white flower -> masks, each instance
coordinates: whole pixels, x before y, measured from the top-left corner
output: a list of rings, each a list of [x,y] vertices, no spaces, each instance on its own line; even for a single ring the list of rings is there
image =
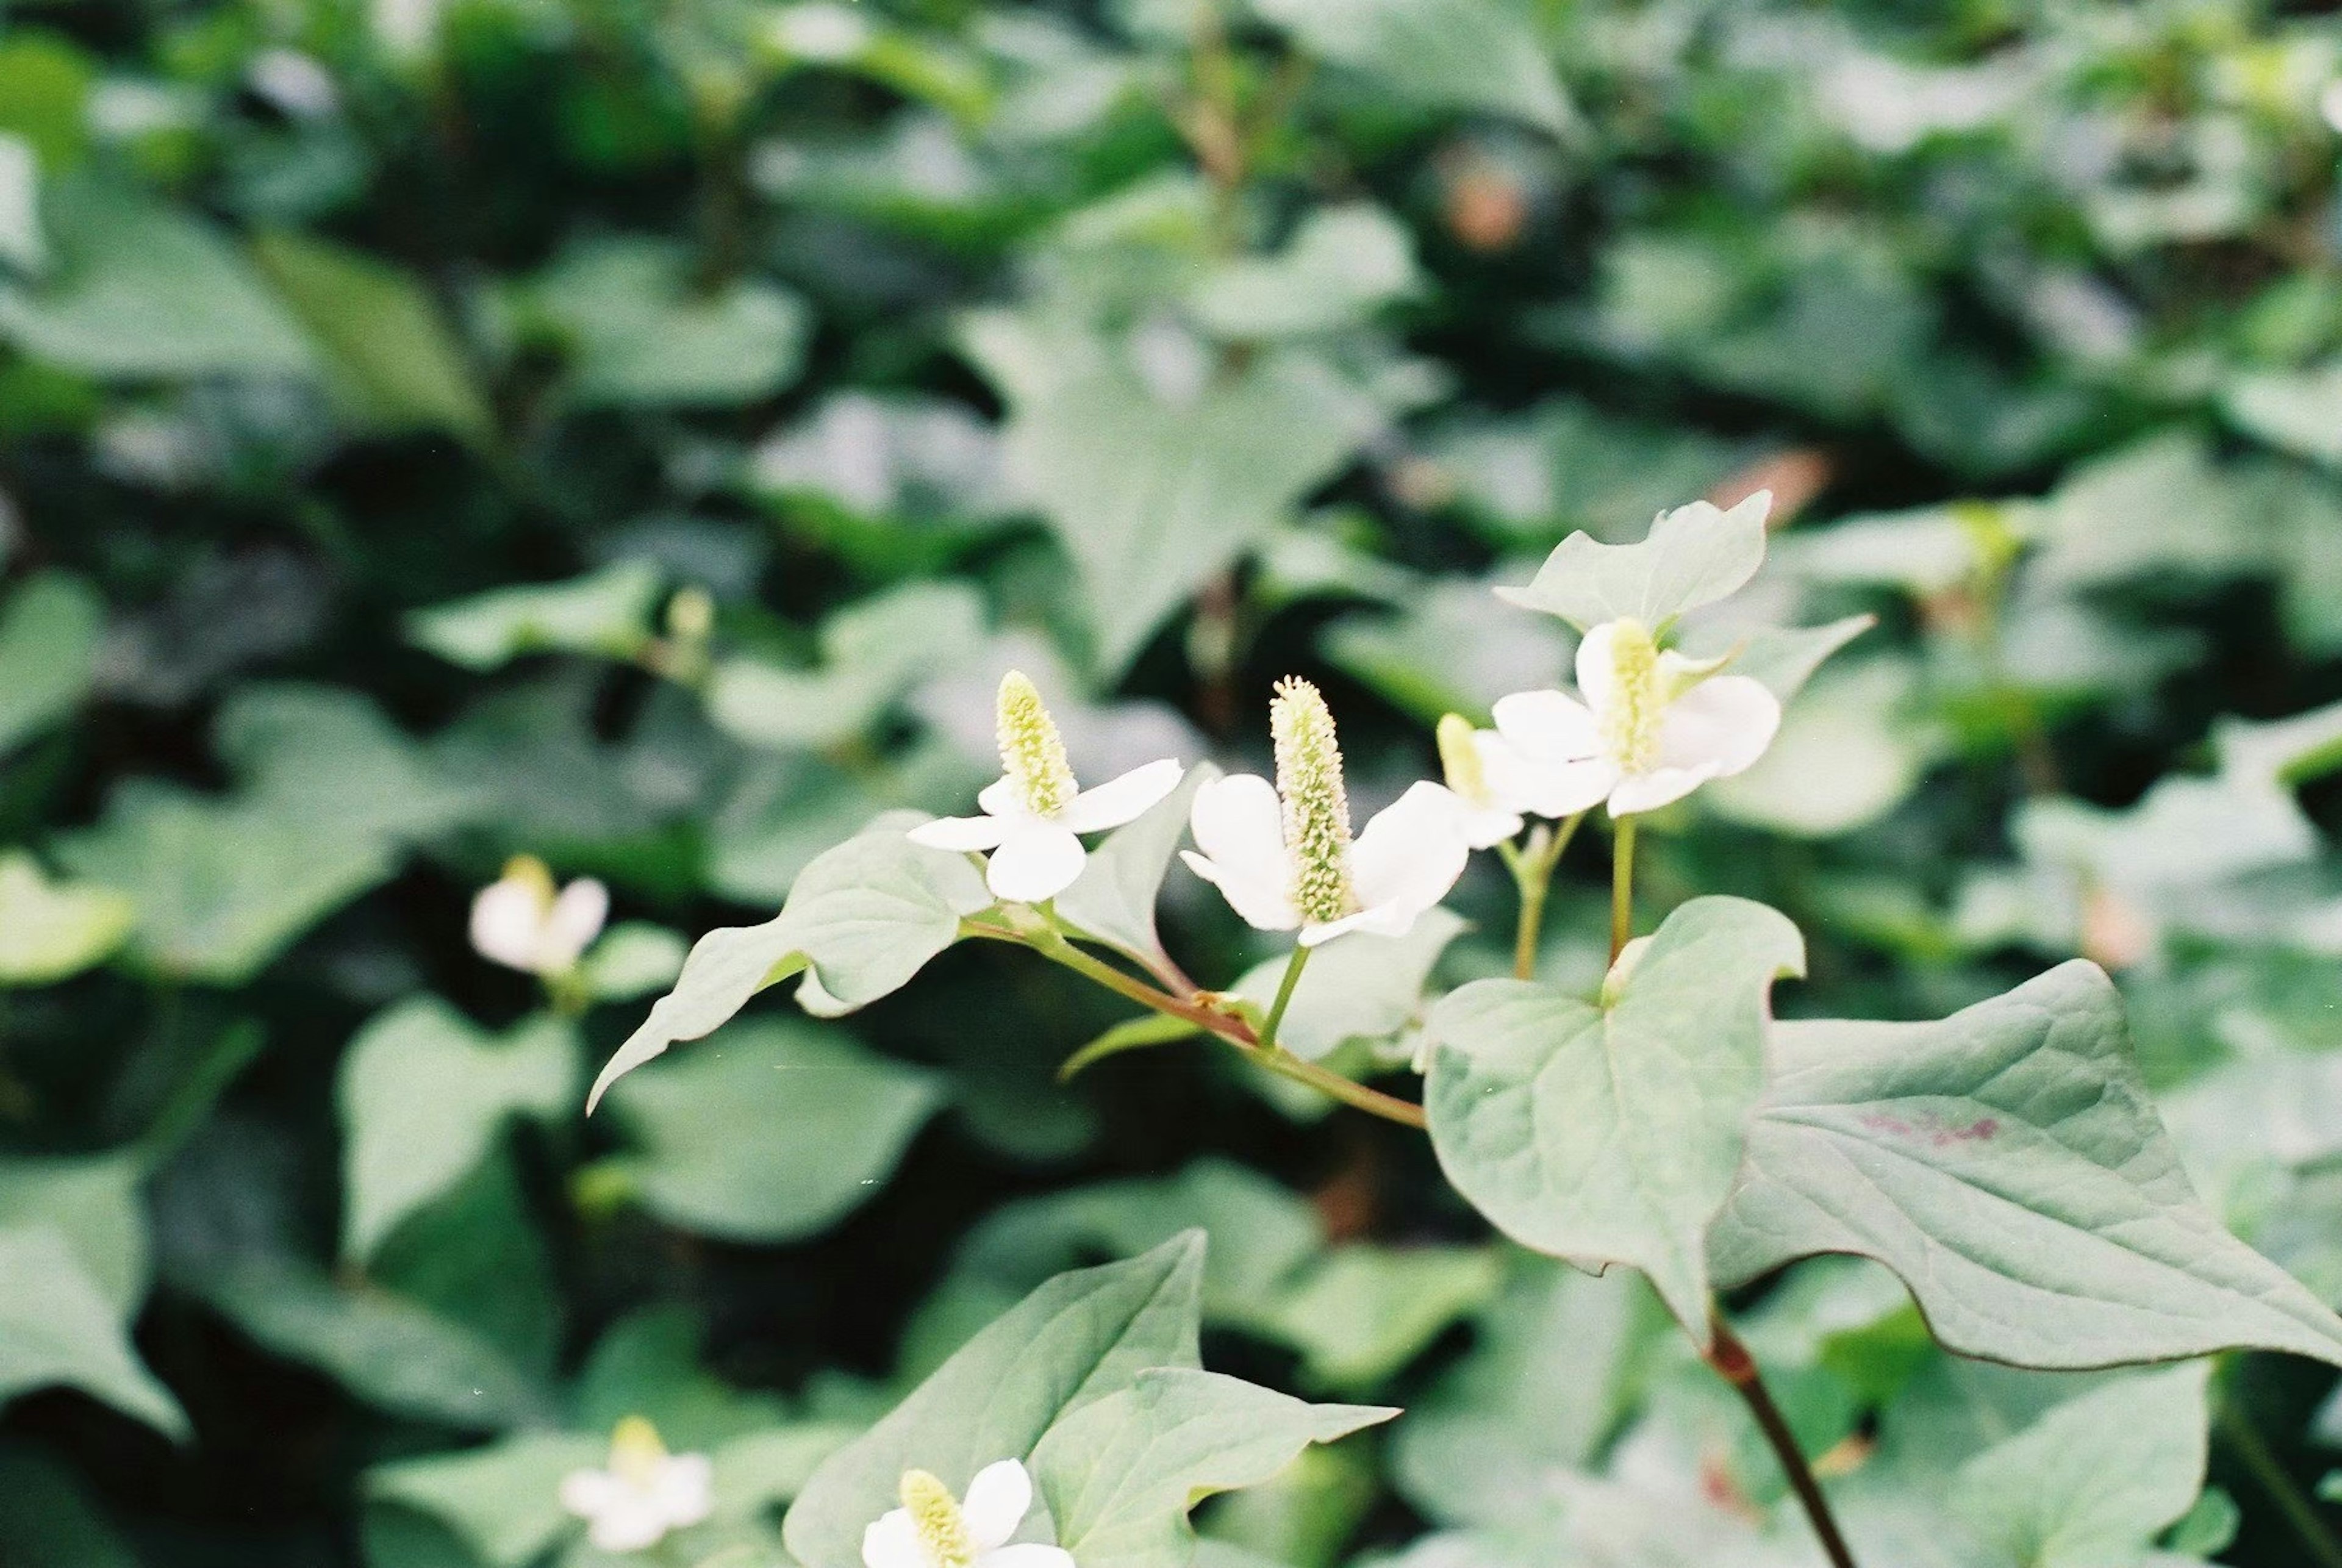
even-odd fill
[[[904,1473],[898,1492],[903,1503],[866,1527],[861,1545],[865,1568],[1076,1568],[1073,1555],[1058,1546],[1037,1543],[1008,1544],[1031,1505],[1033,1483],[1019,1461],[1005,1459],[982,1467],[969,1483],[964,1503],[934,1474],[916,1469]]]
[[[1508,742],[1493,731],[1478,730],[1459,714],[1445,714],[1435,732],[1446,786],[1465,807],[1459,822],[1466,842],[1472,849],[1486,849],[1519,834],[1525,813],[1530,809],[1529,769]]]
[[[1191,829],[1199,852],[1182,852],[1195,874],[1216,885],[1236,913],[1257,930],[1298,930],[1300,945],[1311,948],[1353,929],[1401,936],[1455,884],[1467,861],[1465,803],[1440,784],[1420,782],[1370,820],[1353,844],[1341,761],[1331,716],[1318,691],[1306,681],[1286,680],[1271,704],[1278,781],[1241,774],[1213,781],[1197,791],[1191,811]]]
[[[1708,780],[1736,774],[1751,766],[1769,744],[1780,723],[1780,704],[1764,685],[1750,677],[1716,675],[1723,660],[1697,661],[1659,647],[1641,622],[1622,618],[1593,627],[1580,644],[1576,667],[1582,700],[1556,690],[1514,694],[1494,704],[1497,734],[1525,766],[1512,784],[1527,810],[1551,818],[1570,815],[1606,801],[1613,817],[1651,811],[1680,798]]]
[[[670,1532],[702,1522],[713,1510],[711,1463],[704,1453],[669,1455],[652,1423],[638,1415],[620,1420],[613,1433],[607,1470],[576,1470],[562,1479],[559,1497],[565,1510],[589,1522],[588,1536],[595,1546],[609,1553],[629,1553],[654,1546]]]
[[[534,856],[521,855],[508,862],[500,879],[476,894],[470,914],[470,939],[476,952],[495,963],[545,977],[571,971],[599,934],[608,913],[608,895],[602,883],[590,878],[575,880],[557,892],[548,868]]]
[[[1122,825],[1144,814],[1176,788],[1185,770],[1175,759],[1150,763],[1089,791],[1078,788],[1059,734],[1031,680],[1012,670],[1000,682],[996,702],[996,732],[1004,774],[977,795],[983,816],[937,819],[910,831],[910,841],[928,847],[964,852],[989,852],[986,883],[996,898],[1030,904],[1051,898],[1077,880],[1086,854],[1076,835]]]

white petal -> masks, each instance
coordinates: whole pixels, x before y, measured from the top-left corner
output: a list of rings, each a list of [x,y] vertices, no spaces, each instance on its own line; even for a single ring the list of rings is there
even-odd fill
[[[1077,792],[1073,801],[1057,814],[1056,822],[1077,834],[1121,825],[1136,819],[1175,790],[1185,772],[1183,765],[1174,759],[1164,759],[1140,766],[1093,789]]]
[[[1664,715],[1660,733],[1660,759],[1663,766],[1691,768],[1713,763],[1716,776],[1730,776],[1750,767],[1770,744],[1781,720],[1781,705],[1771,691],[1750,676],[1716,676],[1698,684],[1670,704]]]
[[[1686,795],[1717,774],[1714,764],[1687,768],[1661,767],[1646,774],[1630,775],[1621,780],[1608,799],[1608,812],[1613,818],[1655,810]]]
[[[1236,774],[1208,782],[1197,789],[1191,808],[1191,831],[1197,848],[1212,861],[1266,872],[1273,866],[1278,878],[1286,875],[1281,807],[1273,784],[1258,775]]]
[[[987,1553],[1006,1543],[1015,1534],[1032,1502],[1032,1483],[1025,1468],[1017,1460],[1006,1459],[984,1466],[969,1483],[962,1505],[964,1522],[970,1539],[978,1551]]]
[[[671,1456],[661,1466],[652,1484],[653,1496],[671,1528],[682,1528],[706,1519],[713,1510],[712,1465],[708,1456],[697,1453]]]
[[[664,1538],[669,1528],[666,1516],[650,1495],[629,1489],[594,1518],[587,1533],[594,1545],[610,1553],[626,1553],[649,1547]]]
[[[609,899],[606,887],[597,879],[584,878],[572,882],[556,898],[545,924],[542,959],[554,970],[565,969],[574,964],[600,933],[607,915]]]
[[[984,815],[973,817],[950,817],[936,819],[910,830],[906,836],[914,844],[943,850],[965,852],[984,852],[998,847],[1006,835],[1009,824],[1005,818]]]
[[[1216,862],[1192,851],[1181,851],[1181,858],[1196,875],[1217,887],[1235,912],[1255,929],[1269,931],[1288,931],[1302,924],[1282,875],[1265,874],[1259,868]]]
[[[1575,667],[1577,685],[1590,705],[1597,709],[1606,704],[1616,685],[1615,654],[1616,622],[1606,622],[1589,630],[1582,639],[1576,652]]]
[[[899,1507],[885,1514],[866,1528],[862,1543],[862,1558],[866,1568],[929,1568],[914,1523],[907,1510]]]
[[[1588,706],[1559,691],[1550,689],[1509,694],[1494,704],[1494,720],[1501,738],[1529,762],[1548,764],[1576,761],[1597,755],[1601,750],[1597,723]]]
[[[1490,807],[1470,809],[1462,820],[1462,832],[1468,846],[1475,850],[1487,849],[1515,837],[1520,833],[1524,824],[1522,816],[1516,812]]]
[[[1331,922],[1305,924],[1297,938],[1299,946],[1316,948],[1354,931],[1393,938],[1405,936],[1428,907],[1392,903],[1372,907]]]
[[[1076,1568],[1076,1559],[1064,1548],[1045,1543],[1028,1543],[1001,1547],[983,1553],[976,1560],[972,1568]]]
[[[987,884],[994,894],[1004,901],[1033,903],[1054,897],[1078,879],[1086,855],[1077,837],[1064,827],[1036,818],[1012,824],[999,846],[992,853],[987,867]]]
[[[1556,819],[1572,815],[1600,804],[1613,792],[1622,776],[1621,769],[1606,758],[1598,757],[1538,768],[1528,777],[1527,809],[1535,814]]]
[[[475,896],[470,914],[469,933],[473,947],[486,958],[512,968],[535,972],[545,918],[534,889],[520,882],[500,881],[485,888]]]
[[[1028,808],[1014,780],[1004,775],[980,790],[977,798],[980,806],[986,814],[1011,820],[1033,818],[1035,814]]]
[[[1351,848],[1352,878],[1360,903],[1369,910],[1395,904],[1418,912],[1440,902],[1460,876],[1469,855],[1463,831],[1466,809],[1459,798],[1442,785],[1420,781],[1366,824]]]
[[[567,1473],[559,1483],[559,1497],[564,1509],[572,1514],[589,1519],[598,1516],[626,1487],[605,1471],[583,1469]]]

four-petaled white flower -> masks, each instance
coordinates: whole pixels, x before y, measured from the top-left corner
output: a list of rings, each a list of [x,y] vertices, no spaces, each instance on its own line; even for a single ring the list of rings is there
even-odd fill
[[[1581,642],[1576,662],[1581,700],[1556,689],[1518,694],[1500,699],[1494,707],[1497,735],[1524,766],[1514,784],[1526,810],[1548,817],[1567,816],[1606,801],[1612,817],[1647,812],[1676,801],[1711,779],[1736,774],[1752,765],[1770,744],[1780,723],[1780,703],[1755,678],[1716,674],[1724,660],[1697,661],[1658,647],[1649,629],[1637,621],[1623,618],[1595,626]]]
[[[923,1470],[906,1471],[898,1486],[902,1504],[867,1526],[861,1544],[865,1568],[1075,1568],[1075,1558],[1061,1547],[1038,1543],[1008,1544],[1032,1504],[1032,1483],[1024,1466],[1013,1458],[985,1465],[971,1480],[962,1503],[939,1478]]]
[[[714,1506],[711,1463],[704,1453],[669,1454],[652,1423],[640,1416],[621,1419],[614,1431],[606,1470],[578,1470],[563,1478],[559,1497],[565,1510],[589,1522],[588,1536],[595,1546],[609,1553],[628,1553],[653,1547],[670,1533],[707,1519]]]
[[[608,894],[601,882],[589,878],[575,880],[557,892],[547,866],[535,856],[520,855],[508,862],[500,879],[479,892],[471,907],[469,929],[472,944],[483,956],[506,966],[547,977],[565,974],[573,969],[601,931],[608,911]]]
[[[1176,788],[1184,770],[1176,759],[1152,762],[1091,790],[1079,789],[1057,730],[1031,680],[1013,670],[999,683],[996,724],[1004,775],[978,794],[983,816],[937,819],[910,831],[910,841],[928,847],[964,852],[990,852],[986,878],[994,895],[1006,902],[1035,903],[1054,897],[1078,879],[1086,855],[1077,835],[1119,826],[1138,817]]]
[[[1243,774],[1214,781],[1198,789],[1190,814],[1196,851],[1182,852],[1188,867],[1216,886],[1239,915],[1258,930],[1299,930],[1299,944],[1311,948],[1351,930],[1401,936],[1456,884],[1466,863],[1466,804],[1442,785],[1421,781],[1368,822],[1353,843],[1339,749],[1331,715],[1315,685],[1292,678],[1279,684],[1271,705],[1277,782]]]

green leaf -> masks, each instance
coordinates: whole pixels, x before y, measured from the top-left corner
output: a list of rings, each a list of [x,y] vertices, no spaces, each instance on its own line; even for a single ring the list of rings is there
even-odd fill
[[[1482,980],[1449,994],[1433,1008],[1428,1026],[1436,1044],[1425,1094],[1435,1150],[1450,1181],[1497,1227],[1525,1245],[1574,1261],[1627,1263],[1644,1270],[1686,1330],[1705,1343],[1710,1307],[1703,1233],[1729,1193],[1741,1155],[1744,1122],[1762,1090],[1767,993],[1776,977],[1803,973],[1803,941],[1778,912],[1743,899],[1703,896],[1676,908],[1642,950],[1620,996],[1603,1007],[1532,983]]]
[[[910,844],[900,829],[882,828],[866,833],[818,856],[799,876],[780,915],[760,926],[713,930],[695,943],[675,986],[604,1067],[587,1098],[588,1112],[617,1079],[680,1041],[699,1039],[733,1016],[761,989],[808,969],[827,998],[848,1009],[892,993],[957,938],[961,917],[988,907],[994,901],[966,856]]]
[[[42,985],[63,980],[100,962],[119,946],[135,922],[136,909],[130,900],[106,887],[50,882],[28,854],[13,851],[0,854],[0,986]]]
[[[346,1140],[344,1159],[344,1255],[355,1262],[370,1257],[400,1220],[454,1188],[485,1159],[506,1118],[524,1114],[552,1118],[567,1108],[575,1085],[575,1041],[567,1024],[545,1015],[532,1019],[502,1038],[485,1034],[434,996],[401,1004],[370,1021],[354,1038],[340,1067],[336,1095]]]
[[[2022,1431],[1967,1461],[1948,1494],[1951,1509],[2008,1559],[2033,1568],[2088,1568],[2141,1561],[2160,1532],[2187,1513],[2202,1488],[2207,1459],[2208,1363],[2199,1362],[2122,1378],[2055,1406]]]
[[[175,1280],[203,1296],[261,1347],[330,1375],[357,1398],[386,1410],[468,1430],[496,1430],[545,1421],[548,1413],[545,1393],[484,1340],[404,1297],[366,1283],[338,1283],[313,1265],[286,1257],[250,1253]]]
[[[716,665],[707,692],[708,714],[726,731],[754,744],[787,749],[826,749],[864,735],[881,715],[921,681],[946,669],[982,638],[984,613],[981,596],[968,584],[957,583],[917,583],[865,600],[828,618],[821,629],[824,666],[816,671],[790,669],[753,658],[729,658]]]
[[[1331,662],[1427,725],[1451,711],[1485,720],[1496,700],[1511,693],[1551,685],[1567,664],[1570,644],[1566,633],[1546,619],[1492,613],[1489,586],[1475,579],[1431,578],[1409,585],[1394,614],[1347,615],[1327,627],[1320,644]]]
[[[641,922],[627,922],[608,929],[581,960],[580,972],[585,991],[596,1001],[630,1001],[670,986],[678,976],[688,949],[682,936],[666,927]]]
[[[1838,835],[1875,822],[1908,798],[1947,743],[1941,727],[1914,714],[1922,674],[1915,660],[1888,654],[1827,672],[1786,709],[1776,739],[1753,766],[1702,792],[1718,815],[1775,831],[1813,839]]]
[[[2040,546],[2028,569],[2036,582],[2072,590],[2160,574],[2198,580],[2231,577],[2264,570],[2270,543],[2266,520],[2233,474],[2218,465],[2202,437],[2173,431],[2074,466],[2057,489],[2041,516]]]
[[[330,686],[274,682],[238,688],[223,706],[215,724],[215,747],[245,786],[245,800],[252,809],[359,837],[383,837],[405,844],[421,841],[463,819],[475,806],[475,795],[451,783],[417,744],[388,721],[374,703],[355,692]]]
[[[0,261],[27,274],[37,274],[45,265],[47,249],[41,224],[38,201],[39,166],[33,147],[24,137],[0,131]]]
[[[135,1314],[145,1297],[149,1281],[148,1219],[140,1192],[147,1174],[145,1161],[135,1151],[96,1155],[24,1156],[0,1160],[0,1230],[45,1226],[63,1237],[89,1280],[112,1305],[115,1322],[125,1322]]]
[[[141,1559],[117,1533],[65,1464],[30,1449],[0,1449],[0,1562],[28,1564],[70,1564],[74,1568],[141,1568]]]
[[[1201,1235],[1189,1232],[1134,1260],[1058,1275],[978,1333],[870,1431],[833,1455],[810,1479],[784,1523],[787,1548],[806,1568],[856,1568],[866,1526],[896,1505],[901,1475],[910,1467],[925,1468],[960,1493],[980,1466],[1003,1458],[1026,1458],[1052,1428],[1086,1405],[1132,1387],[1149,1368],[1197,1366],[1196,1324],[1204,1246]]]
[[[1484,1304],[1498,1288],[1502,1264],[1489,1247],[1436,1246],[1388,1247],[1355,1242],[1334,1249],[1295,1280],[1262,1314],[1257,1325],[1302,1353],[1301,1375],[1314,1386],[1348,1391],[1371,1389],[1406,1367],[1458,1318]]]
[[[1189,299],[1197,319],[1206,329],[1229,339],[1266,338],[1323,333],[1361,324],[1381,306],[1415,293],[1421,282],[1407,232],[1378,206],[1359,201],[1309,213],[1280,252],[1267,256],[1246,256],[1225,263],[1200,281]]]
[[[1208,580],[1264,540],[1297,504],[1346,464],[1366,433],[1366,412],[1356,395],[1314,362],[1289,355],[1263,360],[1238,380],[1211,386],[1186,404],[1159,402],[1132,373],[1110,365],[1054,380],[1013,400],[1006,457],[1078,566],[1096,640],[1093,665],[1102,678],[1124,669],[1161,624]]]
[[[459,1453],[435,1454],[378,1466],[366,1473],[365,1483],[369,1498],[395,1503],[445,1522],[492,1568],[526,1568],[578,1523],[559,1503],[560,1482],[574,1470],[602,1467],[606,1460],[607,1438],[566,1433],[528,1433]]]
[[[917,1131],[943,1103],[935,1074],[866,1052],[840,1032],[802,1021],[768,1020],[737,1025],[687,1055],[633,1076],[613,1095],[612,1107],[636,1139],[636,1150],[606,1163],[632,1195],[660,1218],[686,1229],[737,1241],[778,1243],[817,1233],[875,1194]]]
[[[2280,449],[2337,468],[2342,468],[2342,420],[2336,414],[2342,406],[2342,360],[2299,371],[2261,373],[2240,377],[2226,388],[2223,400],[2229,421],[2237,427]]]
[[[163,974],[224,985],[239,985],[263,968],[309,925],[392,873],[392,857],[380,841],[261,807],[208,800],[142,779],[117,787],[101,825],[62,841],[59,855],[76,874],[118,888],[132,898],[139,915],[130,949],[141,964]]]
[[[184,211],[153,205],[122,192],[61,186],[49,205],[57,263],[45,287],[31,297],[0,290],[0,333],[29,355],[58,366],[104,378],[146,379],[216,375],[306,376],[315,369],[306,339],[238,250],[208,224]]]
[[[636,656],[650,637],[648,621],[658,597],[663,574],[653,562],[620,561],[591,574],[565,582],[502,589],[411,614],[405,624],[409,641],[475,673],[493,670],[524,654],[544,652],[586,653],[627,661]]]
[[[1186,1568],[1196,1543],[1186,1515],[1205,1496],[1268,1480],[1312,1443],[1331,1442],[1400,1413],[1387,1407],[1313,1404],[1234,1378],[1183,1366],[1143,1371],[1131,1385],[1096,1400],[1055,1424],[1032,1453],[1036,1482],[1056,1523],[1057,1543],[1086,1568]]]
[[[1171,794],[1136,819],[1112,832],[1091,850],[1079,877],[1056,899],[1055,909],[1063,921],[1079,931],[1134,954],[1159,958],[1165,954],[1156,928],[1156,910],[1167,865],[1186,834],[1194,794],[1206,783],[1221,776],[1218,767],[1203,762],[1189,768]]]
[[[0,754],[73,711],[88,690],[95,669],[103,626],[104,610],[95,593],[78,577],[54,570],[33,576],[13,594],[0,611]]]
[[[1800,1022],[1775,1027],[1773,1082],[1749,1127],[1746,1161],[1710,1239],[1712,1270],[1726,1287],[1753,1279],[1796,1257],[1835,1251],[1874,1257],[1902,1276],[1941,1343],[1957,1352],[2025,1366],[2075,1369],[2172,1358],[2242,1346],[2283,1350],[2342,1365],[2342,1323],[2297,1283],[2224,1230],[2197,1200],[2131,1060],[2117,993],[2097,967],[2077,960],[1937,1023]]]
[[[2342,767],[2342,703],[2334,703],[2277,721],[2257,722],[2230,717],[2215,721],[2214,739],[2222,774],[2293,789]]]
[[[711,295],[696,293],[688,252],[661,240],[626,236],[576,245],[528,287],[527,301],[565,336],[572,355],[568,397],[579,406],[731,405],[755,402],[782,389],[797,376],[810,330],[810,313],[795,295],[755,278],[731,282]]]
[[[26,1392],[58,1385],[75,1386],[176,1438],[187,1433],[187,1422],[174,1396],[139,1363],[123,1328],[123,1313],[60,1231],[45,1224],[0,1226],[0,1403]]]
[[[474,446],[485,446],[494,437],[494,421],[459,345],[427,291],[414,276],[367,255],[303,235],[275,232],[252,241],[254,258],[322,349],[329,380],[345,402],[371,424],[388,430],[433,429],[453,434]]]
[[[1726,512],[1702,500],[1662,514],[1654,521],[1645,540],[1633,544],[1606,545],[1583,532],[1574,533],[1555,548],[1528,586],[1496,590],[1506,602],[1558,616],[1582,632],[1606,621],[1631,617],[1656,629],[1683,613],[1721,600],[1749,582],[1763,563],[1771,493],[1760,490]]]
[[[1395,938],[1358,933],[1317,950],[1297,981],[1278,1034],[1279,1046],[1308,1060],[1322,1059],[1350,1040],[1387,1041],[1415,1023],[1421,1009],[1423,990],[1445,950],[1470,924],[1449,911],[1435,907],[1419,918],[1406,935]],[[1265,1007],[1272,1005],[1292,957],[1288,954],[1266,961],[1241,976],[1233,992]]]
[[[1497,0],[1252,0],[1261,16],[1291,33],[1310,53],[1372,77],[1377,86],[1408,100],[1432,107],[1484,111],[1516,117],[1559,135],[1576,120],[1543,45],[1531,26]]]

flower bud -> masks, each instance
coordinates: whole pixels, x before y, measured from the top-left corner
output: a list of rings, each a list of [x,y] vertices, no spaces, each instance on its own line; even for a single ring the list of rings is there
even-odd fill
[[[1448,788],[1469,804],[1479,807],[1489,806],[1494,800],[1475,738],[1475,726],[1460,714],[1449,713],[1441,718],[1435,733],[1445,781]]]

